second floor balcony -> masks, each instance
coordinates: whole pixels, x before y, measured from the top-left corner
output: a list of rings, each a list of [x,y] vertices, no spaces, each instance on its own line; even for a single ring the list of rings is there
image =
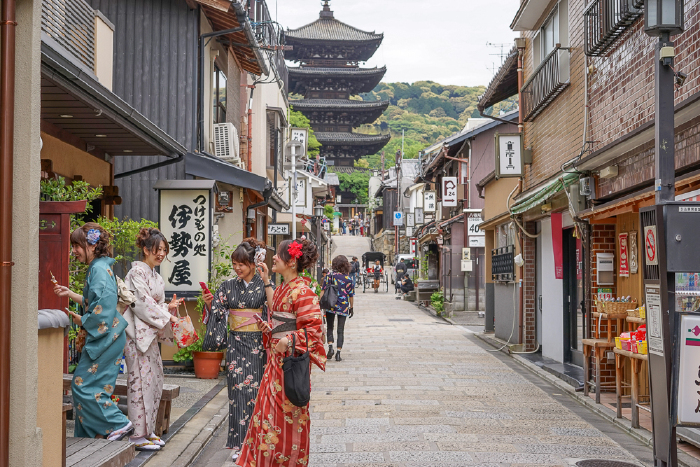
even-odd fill
[[[598,56],[603,55],[619,36],[642,15],[643,0],[595,0],[585,9],[584,16],[585,54],[591,56]]]
[[[548,54],[524,84],[521,89],[522,96],[524,121],[532,121],[551,102],[556,98],[569,83],[570,73],[569,69],[570,55],[570,49],[557,44],[553,50]]]

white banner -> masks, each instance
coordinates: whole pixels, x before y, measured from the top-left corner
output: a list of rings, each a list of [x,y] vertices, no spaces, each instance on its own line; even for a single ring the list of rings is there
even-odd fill
[[[200,289],[199,282],[207,282],[209,278],[211,237],[211,203],[209,190],[160,190],[160,228],[169,244],[170,250],[168,257],[160,266],[160,272],[165,282],[165,292],[172,293],[193,292],[198,293]]]

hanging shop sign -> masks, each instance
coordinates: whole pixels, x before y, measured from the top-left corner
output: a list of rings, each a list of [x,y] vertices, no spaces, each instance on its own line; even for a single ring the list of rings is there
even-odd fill
[[[290,235],[290,223],[268,223],[268,235]]]
[[[412,213],[407,213],[405,217],[406,217],[406,226],[409,227],[414,227],[415,225],[415,215]]]
[[[457,206],[457,177],[443,177],[441,182],[442,190],[442,205],[446,207],[453,207]]]
[[[160,194],[160,228],[170,246],[169,261],[164,261],[160,267],[160,273],[164,279],[166,293],[176,293],[180,296],[196,293],[200,293],[199,281],[208,281],[211,257],[211,216],[212,210],[210,190],[187,189],[177,190],[161,189]]]
[[[407,237],[411,237],[413,234],[413,227],[406,226],[405,229],[405,233]]]
[[[436,192],[434,191],[425,191],[424,194],[424,209],[423,207],[425,213],[430,213],[435,212],[437,207]]]
[[[416,250],[417,240],[415,239],[411,239],[410,242],[410,254],[414,255],[416,254]]]
[[[629,233],[629,259],[630,271],[633,275],[638,273],[638,255],[637,232],[633,231]]]
[[[523,176],[522,143],[522,137],[521,133],[503,134],[495,133],[495,147],[496,159],[495,164],[496,178],[519,177]]]
[[[416,208],[414,209],[415,221],[415,225],[423,225],[424,223],[424,213],[423,208]]]
[[[630,273],[629,257],[627,239],[628,241],[628,233],[620,233],[618,236],[619,258],[619,277],[629,277]]]
[[[562,246],[563,242],[562,227],[562,213],[551,213],[551,228],[555,273],[555,279],[563,279],[563,250]]]

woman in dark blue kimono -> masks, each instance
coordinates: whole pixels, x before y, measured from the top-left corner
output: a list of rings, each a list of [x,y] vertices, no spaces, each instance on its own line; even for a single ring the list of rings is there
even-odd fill
[[[73,254],[79,261],[89,265],[82,296],[70,291],[67,287],[56,284],[53,291],[60,296],[67,296],[84,308],[83,316],[69,311],[73,319],[87,334],[78,365],[75,370],[71,386],[76,416],[74,437],[105,438],[112,440],[121,439],[133,432],[132,424],[111,399],[119,371],[126,339],[127,322],[117,311],[118,294],[116,280],[111,268],[115,260],[111,256],[110,235],[97,223],[87,223],[72,232],[70,239]]]

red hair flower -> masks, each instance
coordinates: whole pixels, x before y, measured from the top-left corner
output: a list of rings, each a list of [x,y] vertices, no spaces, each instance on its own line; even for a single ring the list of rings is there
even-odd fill
[[[290,245],[288,249],[289,256],[296,259],[301,257],[302,255],[302,244],[298,242],[294,241]]]

